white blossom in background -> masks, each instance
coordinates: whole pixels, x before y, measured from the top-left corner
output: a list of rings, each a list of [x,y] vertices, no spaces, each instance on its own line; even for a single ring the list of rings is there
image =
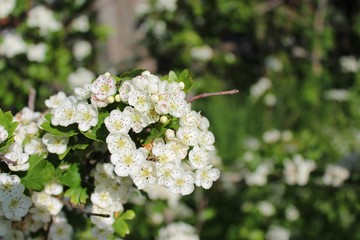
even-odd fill
[[[44,188],[45,193],[49,194],[50,195],[60,195],[63,191],[63,185],[60,184],[56,182],[50,182],[45,185],[45,190]]]
[[[327,165],[326,167],[324,177],[323,175],[322,180],[325,185],[329,185],[334,187],[338,187],[342,185],[342,183],[350,177],[350,173],[348,169],[344,167],[336,165]]]
[[[96,126],[98,122],[98,109],[92,105],[87,103],[88,102],[82,102],[77,105],[75,120],[78,125],[79,130],[83,131],[83,132],[87,131],[92,127]]]
[[[143,191],[147,193],[148,197],[153,200],[157,200],[158,199],[163,200],[167,200],[167,203],[169,207],[173,208],[177,206],[181,197],[181,195],[179,194],[172,193],[167,187],[155,184],[151,185],[149,185],[144,188]]]
[[[62,154],[66,151],[69,138],[65,136],[57,136],[46,132],[42,138],[42,142],[46,145],[47,149],[50,153]]]
[[[332,89],[324,92],[324,95],[325,99],[330,100],[341,102],[348,101],[350,97],[350,94],[348,90],[342,89]]]
[[[4,126],[0,125],[0,144],[5,141],[8,137],[8,133]]]
[[[67,80],[71,88],[85,87],[86,85],[91,84],[92,80],[95,78],[95,74],[91,71],[83,67],[79,67],[75,72],[69,74]]]
[[[278,226],[272,225],[268,230],[266,233],[266,240],[289,240],[291,235],[290,231],[287,229],[281,226]]]
[[[272,88],[272,83],[269,78],[261,77],[258,82],[251,86],[250,91],[251,96],[257,99],[264,95],[266,91],[267,91]]]
[[[21,182],[20,178],[16,175],[10,175],[6,173],[0,173],[0,202],[2,202],[6,200],[6,199],[10,199],[14,197],[18,196],[22,194],[25,188],[21,183]]]
[[[135,11],[136,15],[141,16],[142,16],[148,13],[151,9],[151,8],[148,1],[141,1],[137,3],[135,7]]]
[[[266,217],[270,217],[270,216],[274,215],[274,214],[276,210],[274,206],[271,202],[267,201],[262,201],[258,203],[257,206],[258,209],[261,214]]]
[[[53,195],[48,194],[44,191],[40,192],[33,192],[31,197],[32,201],[35,206],[36,207],[40,209],[46,209],[50,214],[50,215],[54,216],[58,215],[63,207],[63,203],[57,198],[52,196]]]
[[[200,239],[196,232],[196,229],[192,226],[183,222],[176,222],[168,225],[159,229],[157,240],[198,240]]]
[[[298,209],[294,206],[292,205],[290,205],[286,207],[285,212],[285,216],[288,221],[297,221],[295,220],[299,219],[300,214]]]
[[[6,236],[8,232],[11,228],[11,223],[12,221],[7,219],[3,216],[0,216],[0,237],[2,237]]]
[[[247,138],[246,138],[243,144],[245,148],[249,150],[256,151],[261,147],[261,143],[260,142],[257,138],[253,137],[249,137]]]
[[[213,57],[214,53],[212,48],[207,45],[202,45],[204,46],[200,46],[191,48],[190,53],[192,58],[196,60],[205,62],[209,61]]]
[[[42,62],[45,60],[47,49],[47,45],[44,43],[39,43],[35,45],[33,44],[28,46],[27,53],[27,57],[29,61],[36,62]]]
[[[276,105],[277,101],[277,100],[276,96],[272,93],[267,93],[264,97],[263,101],[266,106],[270,107],[274,107]]]
[[[34,28],[39,28],[40,35],[45,36],[49,33],[51,32],[55,32],[60,30],[62,26],[60,22],[55,19],[53,11],[41,5],[39,5],[34,7],[28,12],[27,25]]]
[[[287,142],[289,142],[293,140],[293,134],[290,130],[286,130],[282,132],[282,136],[281,137],[282,141]]]
[[[49,236],[51,236],[51,239],[63,240],[70,239],[72,238],[73,230],[72,226],[66,222],[57,222],[51,224],[49,232]]]
[[[245,181],[247,185],[252,186],[264,186],[267,182],[267,178],[268,176],[271,172],[273,168],[272,164],[269,162],[266,162],[262,163],[257,167],[255,171],[251,172],[246,172],[245,175]]]
[[[269,144],[273,144],[277,142],[281,139],[281,133],[280,131],[276,129],[274,129],[264,132],[262,138],[265,143]]]
[[[158,0],[155,2],[155,6],[158,11],[165,11],[174,12],[177,8],[177,0]]]
[[[266,56],[265,63],[266,67],[275,72],[279,72],[282,71],[283,67],[283,65],[281,61],[277,58],[273,56],[268,56],[267,58]]]
[[[27,49],[27,45],[23,39],[16,33],[8,32],[4,34],[3,40],[0,46],[0,55],[4,56],[8,58],[12,58],[17,55],[24,53],[26,53]]]
[[[285,180],[287,184],[292,185],[298,185],[303,186],[307,184],[309,177],[310,173],[316,168],[316,165],[314,161],[304,159],[301,155],[298,154],[294,156],[292,160],[286,159],[284,163],[285,168],[284,169]]]
[[[88,16],[84,15],[81,15],[72,21],[71,26],[73,30],[80,32],[85,32],[89,31],[90,27],[89,19]]]
[[[76,60],[81,61],[87,57],[88,56],[89,56],[92,51],[92,47],[90,43],[90,42],[84,40],[80,40],[75,43],[72,49],[73,53],[74,56]]]
[[[343,72],[346,73],[354,73],[359,71],[360,67],[360,65],[357,59],[353,56],[343,56],[339,58],[339,60],[340,66]]]
[[[16,5],[16,0],[0,0],[0,19],[4,18],[11,14],[14,9]]]

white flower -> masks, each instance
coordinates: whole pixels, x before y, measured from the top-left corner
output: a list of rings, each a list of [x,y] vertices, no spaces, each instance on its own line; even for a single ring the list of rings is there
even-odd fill
[[[178,159],[182,160],[182,159],[186,158],[186,157],[188,153],[189,146],[178,139],[176,138],[173,139],[173,140],[168,143],[167,142],[167,147],[175,152],[176,155]]]
[[[173,97],[169,99],[169,114],[175,117],[179,118],[183,116],[185,114],[189,112],[190,112],[190,105],[185,99]]]
[[[179,123],[181,127],[196,127],[198,126],[200,121],[201,115],[199,114],[195,111],[190,111],[179,118]]]
[[[108,96],[114,95],[116,92],[115,79],[109,74],[111,73],[105,73],[104,75],[100,75],[92,84],[91,86],[91,90],[97,99],[102,100],[106,100]]]
[[[262,163],[258,166],[254,172],[247,172],[245,176],[245,181],[247,185],[252,186],[264,186],[267,182],[267,177],[271,171],[272,169],[272,164],[265,162],[266,163]]]
[[[144,162],[143,162],[138,173],[132,177],[133,180],[135,185],[139,188],[137,189],[142,189],[149,185],[154,184],[156,181],[155,172],[155,168],[151,162],[146,161]]]
[[[86,100],[90,98],[91,96],[91,92],[90,88],[91,86],[90,84],[86,84],[82,87],[75,87],[74,90],[75,95],[78,100],[83,100],[87,99]],[[92,104],[97,107],[99,106],[93,104],[93,101]]]
[[[8,58],[12,58],[15,56],[26,52],[27,48],[27,46],[23,39],[18,35],[18,34],[9,32],[5,34],[3,41],[0,46],[0,55],[6,56]]]
[[[41,5],[39,5],[29,10],[28,15],[27,23],[29,27],[38,27],[40,31],[40,35],[45,36],[50,32],[54,32],[60,30],[61,26],[61,23],[57,21],[54,17],[53,12],[49,9]]]
[[[213,57],[214,53],[212,48],[207,45],[202,45],[204,46],[195,47],[191,48],[191,57],[196,60],[205,62],[209,61]]]
[[[48,151],[51,153],[55,153],[59,155],[64,153],[66,151],[69,138],[65,136],[57,136],[46,132],[42,138],[43,143],[47,146]]]
[[[177,223],[172,223],[168,225],[165,227],[160,228],[157,240],[198,240],[200,239],[196,232],[196,230],[194,227],[183,222],[175,222]]]
[[[61,91],[56,94],[50,97],[49,99],[45,100],[45,105],[49,108],[55,109],[56,108],[60,106],[63,101],[67,98],[66,94],[63,92]]]
[[[257,99],[258,98],[259,98],[268,90],[272,87],[272,83],[271,82],[268,78],[262,77],[257,83],[251,86],[250,91],[251,96],[252,96]]]
[[[60,184],[56,182],[50,182],[45,185],[45,190],[44,188],[45,193],[49,194],[50,195],[60,195],[63,191],[63,186]]]
[[[326,167],[325,174],[322,179],[323,183],[326,185],[328,185],[336,187],[340,186],[344,181],[350,177],[350,173],[348,169],[344,167],[335,165],[329,165],[327,166]]]
[[[33,192],[32,196],[32,200],[35,206],[39,208],[43,208],[47,209],[52,216],[58,215],[61,210],[63,206],[63,204],[59,199],[48,194],[44,192]]]
[[[194,182],[195,180],[194,173],[189,171],[185,172],[180,168],[173,172],[173,184],[168,188],[174,193],[180,193],[183,195],[187,195],[193,192],[194,190]]]
[[[8,137],[8,133],[4,126],[0,125],[0,144],[5,141]]]
[[[325,99],[330,100],[341,102],[348,101],[350,97],[350,94],[348,90],[342,89],[333,89],[325,91],[324,95]]]
[[[210,155],[209,153],[201,148],[197,145],[193,147],[193,148],[189,153],[189,160],[191,164],[195,169],[199,169],[204,167],[209,163]]]
[[[215,142],[215,138],[212,132],[208,131],[201,131],[199,135],[199,145],[203,148],[208,151],[215,151],[215,146],[213,145]]]
[[[193,127],[179,127],[179,128],[176,133],[177,138],[187,145],[192,146],[194,146],[198,144],[199,131],[197,128]]]
[[[267,93],[264,97],[264,104],[269,107],[274,107],[276,105],[277,99],[275,95],[271,93]]]
[[[94,73],[87,69],[83,67],[80,67],[74,72],[70,74],[69,75],[67,79],[68,82],[72,88],[83,87],[84,87],[88,84],[91,84],[91,82],[95,77]]]
[[[16,0],[0,0],[0,7],[1,5],[0,12],[0,19],[4,18],[11,14],[14,9],[16,5]]]
[[[58,126],[58,125],[66,127],[74,123],[75,123],[76,117],[76,113],[77,109],[76,100],[72,97],[68,97],[70,98],[65,99],[58,107],[54,109],[53,114],[51,118],[51,122],[54,126]]]
[[[205,189],[209,189],[212,186],[213,182],[217,180],[220,176],[220,172],[218,169],[214,168],[210,165],[203,168],[196,170],[195,175],[195,183],[197,186],[201,186]]]
[[[10,152],[6,154],[5,153],[5,158],[6,158],[12,161],[8,163],[8,165],[9,169],[13,171],[27,171],[30,166],[29,162],[28,164],[29,155],[25,153],[17,152]]]
[[[177,166],[174,162],[170,162],[158,167],[157,172],[158,180],[158,184],[168,187],[169,187],[174,184],[174,180],[175,174],[177,174],[180,170],[181,172],[181,168]]]
[[[123,206],[122,205],[119,201],[116,201],[116,194],[110,187],[109,189],[109,185],[101,184],[97,186],[96,186],[94,191],[95,192],[91,194],[91,199],[92,203],[100,207],[101,208],[106,209],[110,211],[115,212],[123,210]]]
[[[265,64],[267,68],[268,67],[271,70],[275,72],[279,72],[283,69],[283,65],[281,61],[277,58],[272,56],[268,56],[265,60]]]
[[[11,228],[11,225],[12,221],[7,219],[3,217],[0,217],[0,237],[2,237],[6,236],[8,232]]]
[[[128,133],[131,127],[132,123],[132,121],[131,116],[122,112],[119,110],[115,109],[110,112],[110,116],[106,117],[104,121],[106,127],[110,133]]]
[[[146,94],[140,91],[135,90],[128,92],[128,101],[129,105],[133,106],[136,110],[140,112],[144,112],[150,110],[150,106],[151,106],[150,100]]]
[[[176,10],[177,6],[177,0],[157,0],[156,3],[156,9],[160,11],[165,11],[174,12]]]
[[[341,56],[339,60],[341,68],[344,73],[354,73],[359,71],[360,67],[360,65],[356,58],[353,56]]]
[[[0,173],[0,202],[2,202],[6,200],[6,199],[13,198],[22,194],[25,188],[21,183],[21,182],[20,178],[16,175],[10,175],[6,173]]]
[[[85,58],[91,53],[92,49],[92,48],[91,44],[87,41],[81,40],[82,41],[77,41],[74,45],[72,50],[75,58],[76,60],[81,61]]]
[[[295,155],[292,161],[288,160],[284,161],[285,169],[284,168],[285,179],[286,183],[290,185],[295,185],[295,184],[303,186],[307,183],[309,178],[310,172],[314,170],[316,166],[314,162],[309,160],[305,160],[301,155]]]
[[[289,240],[291,235],[288,229],[285,228],[280,226],[271,226],[268,230],[266,234],[266,240]]]
[[[275,143],[281,139],[281,133],[280,131],[276,129],[274,129],[264,132],[262,137],[264,142],[268,144],[272,144]]]
[[[260,201],[257,206],[259,211],[263,216],[268,217],[272,216],[275,212],[275,209],[273,204],[268,201]]]
[[[131,116],[132,120],[131,129],[136,133],[138,133],[142,131],[144,127],[148,126],[150,123],[150,119],[147,117],[146,112],[140,112],[137,110],[129,106],[128,106],[122,111],[126,114],[130,116]]]
[[[47,46],[45,43],[41,43],[34,45],[30,45],[28,46],[27,57],[29,61],[38,62],[42,62],[44,61],[46,56]]]
[[[111,162],[115,165],[114,172],[119,176],[123,177],[131,175],[131,176],[135,176],[138,172],[139,171],[141,166],[146,159],[147,156],[141,150],[123,149],[125,150],[118,151],[112,154],[110,160],[111,158]]]
[[[101,208],[99,206],[95,205],[93,205],[92,208],[92,213],[99,214],[109,215],[109,217],[91,216],[90,218],[92,223],[96,225],[96,226],[101,229],[105,229],[109,230],[114,228],[111,227],[115,220],[113,214],[110,210]]]
[[[73,230],[72,226],[70,225],[66,222],[57,222],[59,223],[55,223],[51,224],[49,232],[50,239],[53,240],[68,240],[72,238]]]
[[[106,141],[109,152],[112,153],[123,150],[128,149],[136,150],[136,146],[135,144],[132,140],[128,134],[118,133],[111,133],[107,136]]]
[[[300,215],[299,211],[298,210],[295,206],[289,205],[291,206],[287,206],[285,210],[285,215],[287,220],[290,221],[294,221],[298,219]]]
[[[84,15],[81,15],[72,21],[71,25],[73,30],[81,32],[86,32],[90,29],[90,25],[88,16]]]
[[[47,150],[46,146],[45,146],[40,138],[34,138],[29,141],[31,142],[26,143],[24,147],[24,152],[30,155],[35,154],[39,154],[47,152]]]
[[[14,197],[5,199],[5,200],[2,205],[3,205],[3,208],[5,215],[6,218],[18,221],[24,216],[27,214],[32,203],[31,199],[23,194]]]
[[[51,216],[49,212],[46,208],[41,208],[33,207],[28,211],[31,213],[31,217],[34,221],[43,223],[47,223],[50,222],[51,218]]]
[[[162,143],[158,143],[153,145],[152,152],[155,157],[156,155],[156,164],[157,166],[161,166],[167,163],[172,162],[179,164],[180,162],[178,157],[175,152],[166,145]]]
[[[87,131],[92,127],[97,125],[98,121],[98,112],[97,108],[92,105],[85,102],[82,102],[77,105],[76,118],[75,116],[76,122],[77,124],[78,122],[78,128],[83,132]]]

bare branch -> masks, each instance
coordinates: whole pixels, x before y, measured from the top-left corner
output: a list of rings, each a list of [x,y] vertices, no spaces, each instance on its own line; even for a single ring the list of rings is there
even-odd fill
[[[29,91],[28,106],[32,111],[35,111],[35,104],[36,94],[36,90],[33,88],[32,87]]]
[[[210,93],[203,93],[199,95],[192,97],[189,99],[188,100],[189,104],[190,103],[198,99],[204,98],[212,96],[229,95],[235,94],[239,93],[239,90],[235,89],[227,91],[214,92]]]

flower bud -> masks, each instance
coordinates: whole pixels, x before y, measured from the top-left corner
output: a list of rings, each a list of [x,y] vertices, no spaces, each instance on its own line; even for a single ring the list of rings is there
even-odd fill
[[[172,140],[175,138],[175,134],[174,130],[170,129],[167,129],[165,133],[165,135],[166,139],[171,141]]]
[[[156,95],[151,95],[150,99],[151,101],[151,102],[155,103],[159,101],[159,97]]]
[[[121,102],[120,94],[116,94],[115,97],[115,101],[117,102]]]
[[[107,96],[107,101],[109,104],[114,103],[115,99],[114,96],[109,96],[108,98]]]
[[[168,121],[168,117],[166,116],[161,116],[160,118],[160,122],[164,124]]]
[[[179,86],[182,91],[185,87],[185,83],[183,82],[179,82]]]
[[[155,83],[150,83],[148,87],[148,91],[152,94],[157,93],[159,89],[158,85]]]

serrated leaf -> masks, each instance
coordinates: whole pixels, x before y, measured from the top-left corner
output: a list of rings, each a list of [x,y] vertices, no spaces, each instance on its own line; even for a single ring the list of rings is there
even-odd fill
[[[79,187],[81,183],[81,176],[79,172],[79,168],[77,164],[72,164],[60,178],[60,182],[63,184],[72,188]]]
[[[42,127],[45,131],[58,136],[63,136],[70,137],[78,134],[79,133],[77,127],[74,125],[68,126],[70,127],[57,126],[53,126],[51,123],[51,118],[52,114],[46,114],[45,116],[45,120],[41,125],[41,129]]]
[[[117,218],[114,223],[113,226],[114,229],[117,234],[121,236],[119,237],[124,237],[126,235],[130,233],[130,231],[128,225],[123,219],[119,218]]]
[[[80,187],[82,186],[79,186],[70,188],[65,192],[65,196],[70,198],[71,203],[76,204],[84,204],[88,198],[89,197],[87,193],[87,189],[85,188]]]
[[[134,211],[132,210],[128,210],[126,211],[119,217],[125,220],[130,220],[134,219],[136,215]]]
[[[107,116],[109,116],[109,113],[107,112],[100,112],[98,116],[98,123],[94,128],[82,133],[82,134],[88,138],[98,142],[100,141],[105,142],[105,140],[108,134],[108,130],[106,128],[104,124],[104,121]]]
[[[0,109],[0,125],[1,125],[5,128],[8,133],[8,137],[5,141],[0,144],[0,152],[5,152],[9,146],[13,143],[14,139],[14,137],[13,135],[19,123],[17,122],[13,122],[13,117],[11,113],[11,112],[2,113],[4,112]]]
[[[141,73],[145,71],[144,69],[133,69],[135,70],[127,71],[125,72],[120,75],[120,78],[125,79],[129,78],[133,78],[141,74]]]
[[[27,188],[33,190],[40,191],[44,189],[44,185],[49,182],[53,179],[54,166],[49,162],[45,159],[43,155],[31,155],[28,161],[30,165],[26,175],[21,179],[22,184]]]
[[[193,81],[192,77],[189,74],[189,73],[188,69],[186,69],[182,71],[179,76],[179,82],[184,82],[185,85],[184,92],[188,92],[191,88],[192,87],[194,82]]]

